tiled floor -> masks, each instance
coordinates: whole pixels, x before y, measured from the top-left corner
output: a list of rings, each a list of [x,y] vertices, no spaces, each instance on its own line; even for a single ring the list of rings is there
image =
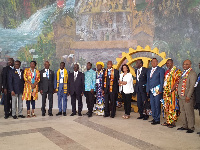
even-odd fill
[[[195,111],[196,117],[196,127],[195,133],[186,134],[185,131],[177,131],[177,127],[180,127],[181,121],[179,120],[176,128],[171,129],[159,125],[153,126],[147,121],[137,120],[138,113],[131,113],[131,118],[127,120],[122,119],[123,112],[122,108],[117,110],[117,114],[115,118],[104,118],[101,116],[94,116],[90,118],[84,115],[82,117],[74,116],[73,117],[69,116],[71,112],[70,98],[69,98],[67,114],[67,117],[61,116],[57,117],[54,115],[58,112],[57,108],[53,110],[54,116],[52,117],[46,116],[42,118],[40,108],[36,109],[37,118],[28,118],[13,120],[15,119],[10,118],[6,120],[3,117],[3,106],[0,106],[0,149],[13,150],[23,150],[21,149],[32,150],[62,150],[60,149],[69,150],[98,150],[102,149],[109,150],[135,150],[139,149],[144,150],[150,149],[151,150],[163,149],[182,150],[200,150],[200,137],[196,133],[198,131],[200,131],[200,118],[197,111]],[[24,116],[26,113],[26,109],[24,109]],[[84,99],[84,108],[86,108],[85,103]],[[39,100],[37,105],[39,106],[40,100]],[[82,113],[86,113],[85,109]]]

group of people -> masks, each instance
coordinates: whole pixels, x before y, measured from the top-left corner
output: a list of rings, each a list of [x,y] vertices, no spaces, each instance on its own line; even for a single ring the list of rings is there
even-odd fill
[[[195,120],[194,114],[195,92],[196,90],[196,106],[200,111],[200,101],[199,97],[200,87],[200,73],[197,78],[196,73],[191,69],[191,60],[185,60],[183,63],[183,72],[174,65],[172,59],[169,59],[166,64],[168,70],[166,71],[161,67],[158,66],[158,60],[155,58],[152,59],[150,69],[143,67],[143,61],[140,59],[136,61],[136,67],[135,71],[136,77],[136,85],[133,84],[133,78],[128,65],[124,64],[121,68],[121,73],[113,67],[112,61],[107,61],[107,69],[104,69],[105,67],[103,62],[96,62],[96,71],[92,69],[92,65],[89,61],[87,64],[87,71],[83,73],[79,71],[79,64],[74,64],[74,71],[70,73],[65,67],[65,62],[60,62],[60,68],[55,72],[50,69],[50,65],[48,61],[45,61],[44,65],[44,69],[40,71],[36,69],[37,62],[33,61],[30,62],[30,68],[26,68],[25,70],[20,69],[21,62],[12,58],[8,58],[8,66],[4,67],[2,72],[3,90],[5,97],[4,105],[5,119],[11,116],[16,119],[19,117],[24,118],[26,117],[22,114],[23,104],[22,100],[26,100],[27,110],[27,118],[36,117],[34,112],[35,106],[35,102],[38,98],[38,91],[42,96],[42,116],[45,116],[46,112],[46,100],[48,95],[49,104],[48,115],[53,116],[52,112],[53,104],[53,94],[57,92],[58,98],[58,104],[59,112],[55,115],[57,116],[61,115],[66,116],[67,102],[67,96],[71,96],[72,114],[69,116],[79,115],[77,116],[82,116],[82,109],[83,105],[82,100],[82,96],[85,95],[88,110],[87,114],[89,118],[94,114],[114,118],[116,114],[116,102],[118,98],[118,94],[121,93],[124,104],[125,113],[122,117],[126,119],[130,118],[131,108],[131,102],[133,94],[136,92],[139,115],[138,119],[148,120],[150,114],[154,118],[151,122],[152,125],[160,124],[161,104],[163,109],[163,115],[167,120],[162,125],[171,128],[175,127],[175,124],[180,114],[183,126],[177,130],[185,130],[189,133],[193,133]],[[17,107],[17,99],[18,101],[18,117],[16,113]],[[78,99],[78,112],[76,109],[76,102]],[[30,111],[30,105],[32,105],[32,111]]]

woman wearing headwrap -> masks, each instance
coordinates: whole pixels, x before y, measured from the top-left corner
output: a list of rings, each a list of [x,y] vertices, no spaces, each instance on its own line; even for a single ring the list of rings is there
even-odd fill
[[[96,115],[102,115],[103,117],[104,113],[104,97],[102,93],[103,79],[103,73],[104,63],[102,62],[97,62],[96,65],[97,69],[96,74],[96,104],[95,111]]]

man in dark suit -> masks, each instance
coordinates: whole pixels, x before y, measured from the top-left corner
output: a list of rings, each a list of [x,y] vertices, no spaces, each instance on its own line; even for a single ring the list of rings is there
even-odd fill
[[[3,118],[8,119],[12,114],[12,102],[11,91],[9,89],[9,85],[8,83],[9,79],[8,80],[10,70],[14,69],[14,60],[13,58],[9,58],[8,60],[8,64],[7,66],[3,68],[3,86],[5,98],[4,103],[4,107],[5,117]]]
[[[104,71],[103,78],[104,86],[102,86],[103,94],[105,94],[105,113],[104,117],[106,117],[111,116],[109,117],[114,118],[116,114],[116,99],[118,98],[119,86],[118,82],[119,78],[119,71],[111,67],[113,66],[112,61],[108,61],[107,65],[107,69]],[[111,115],[110,112],[111,111]],[[111,110],[110,109],[111,107]]]
[[[162,68],[158,66],[158,60],[155,58],[153,58],[151,62],[152,67],[147,73],[147,84],[146,89],[147,95],[150,95],[150,102],[152,111],[152,115],[153,119],[151,124],[153,125],[160,124],[160,119],[161,107],[161,103],[160,101],[163,97],[163,90],[164,78],[165,70]]]
[[[45,68],[44,69],[40,71],[40,81],[39,86],[40,92],[42,96],[42,116],[45,116],[46,110],[45,111],[46,101],[47,96],[48,94],[49,103],[49,107],[48,114],[49,116],[53,116],[52,111],[53,105],[53,101],[54,85],[54,73],[53,71],[49,69],[50,65],[48,61],[45,61],[44,66]]]
[[[72,110],[72,114],[69,116],[73,116],[76,115],[76,98],[78,101],[78,115],[81,116],[83,115],[81,113],[83,105],[82,102],[82,98],[84,90],[84,75],[83,73],[78,71],[79,70],[79,66],[80,65],[76,64],[74,66],[74,72],[70,73],[68,79],[68,97],[70,94],[71,98]]]
[[[147,79],[147,75],[148,69],[144,67],[143,68],[143,63],[142,59],[140,59],[136,61],[136,68],[138,69],[135,69],[136,79],[135,91],[137,94],[137,101],[138,111],[140,115],[141,116],[136,119],[142,119],[147,120],[149,116],[147,115],[143,115],[144,105],[145,100],[146,102],[147,96],[146,89]]]
[[[199,72],[195,86],[195,91],[196,105],[196,109],[198,109],[199,110],[199,114],[200,116],[200,74]],[[199,70],[200,68],[200,62],[199,64]],[[199,132],[196,134],[200,134],[200,132]]]
[[[16,60],[14,66],[15,68],[11,70],[10,69],[9,76],[9,91],[11,91],[12,99],[12,115],[13,119],[17,119],[16,113],[17,107],[17,98],[18,100],[18,117],[25,118],[25,115],[24,117],[22,113],[23,107],[23,105],[22,96],[24,88],[24,80],[23,76],[24,72],[21,68],[20,70],[21,62],[18,60]]]

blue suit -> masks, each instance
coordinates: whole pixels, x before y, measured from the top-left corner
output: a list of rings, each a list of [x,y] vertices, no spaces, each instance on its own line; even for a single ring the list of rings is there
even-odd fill
[[[163,68],[157,66],[157,67],[152,76],[153,77],[150,77],[151,69],[148,70],[147,75],[147,81],[146,92],[150,94],[150,101],[152,113],[152,116],[155,121],[158,122],[160,121],[161,105],[160,99],[161,100],[163,98],[163,94],[158,94],[157,96],[153,96],[152,92],[150,90],[158,85],[160,85],[159,92],[163,92],[164,77],[165,71]]]
[[[59,112],[63,112],[66,113],[67,105],[67,93],[64,93],[64,88],[63,90],[64,83],[60,83],[61,75],[59,75],[59,81],[58,94],[57,92],[58,98],[58,104]],[[57,87],[57,72],[56,70],[54,77],[55,77],[54,80],[54,89],[58,88]],[[62,103],[62,98],[63,100],[63,106]]]

